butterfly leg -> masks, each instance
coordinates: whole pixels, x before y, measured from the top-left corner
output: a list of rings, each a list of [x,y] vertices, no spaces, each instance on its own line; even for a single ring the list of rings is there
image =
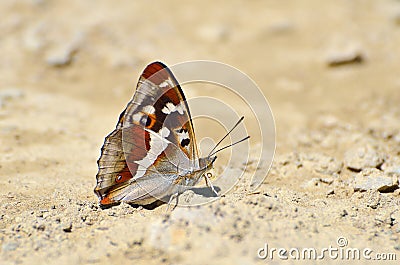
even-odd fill
[[[172,209],[173,210],[175,209],[178,204],[179,200],[179,192],[175,192],[177,193],[172,194],[170,197],[166,211],[167,213],[169,209],[169,208],[172,203],[173,200],[176,199],[176,203]]]
[[[213,176],[209,172],[202,175],[204,176],[206,183],[206,185],[211,188],[211,189],[218,197],[218,193],[216,191],[209,178],[209,176]]]

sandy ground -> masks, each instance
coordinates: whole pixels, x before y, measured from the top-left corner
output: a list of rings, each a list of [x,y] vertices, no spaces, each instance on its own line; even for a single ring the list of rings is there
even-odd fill
[[[257,251],[267,243],[269,248],[322,248],[338,247],[338,237],[347,239],[347,247],[373,250],[372,257],[377,253],[395,253],[400,260],[400,220],[398,179],[400,174],[400,2],[392,0],[382,1],[242,1],[199,1],[185,6],[179,1],[90,1],[2,0],[0,4],[0,135],[0,264],[248,264],[281,263],[275,252],[274,260],[257,258]],[[104,138],[115,126],[118,116],[133,94],[138,76],[148,63],[158,59],[170,65],[184,61],[196,59],[220,61],[238,68],[250,76],[260,87],[271,105],[277,128],[275,161],[266,179],[256,192],[249,193],[246,181],[242,181],[231,192],[214,203],[200,207],[180,208],[166,212],[166,204],[151,210],[122,205],[101,211],[93,189],[96,183],[97,161]],[[197,125],[196,131],[203,135],[213,130]],[[335,263],[339,261],[325,257],[323,263]],[[345,64],[340,63],[358,56],[358,60]],[[216,169],[225,166],[217,160]],[[288,264],[299,263],[291,258]]]

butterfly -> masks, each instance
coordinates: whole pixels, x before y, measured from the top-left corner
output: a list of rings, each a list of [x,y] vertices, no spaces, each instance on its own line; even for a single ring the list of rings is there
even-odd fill
[[[211,169],[216,158],[215,152],[211,152],[207,157],[199,158],[191,114],[183,92],[178,82],[168,67],[160,62],[153,62],[145,68],[139,79],[135,94],[125,109],[120,115],[115,129],[105,139],[98,162],[97,184],[94,191],[98,198],[101,206],[110,206],[123,202],[141,205],[146,205],[169,196],[170,200],[198,182],[203,176],[208,186],[217,194],[209,179],[207,172]]]

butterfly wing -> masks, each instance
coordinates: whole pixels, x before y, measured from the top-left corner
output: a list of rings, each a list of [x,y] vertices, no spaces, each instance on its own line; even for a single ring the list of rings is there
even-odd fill
[[[106,137],[98,163],[99,170],[97,176],[97,184],[95,188],[95,192],[99,198],[102,205],[109,205],[122,200],[135,203],[146,204],[156,200],[154,197],[161,196],[169,190],[179,172],[191,168],[198,168],[198,155],[190,112],[184,95],[176,79],[168,68],[160,62],[154,62],[146,67],[139,80],[134,96],[120,116],[116,129]]]

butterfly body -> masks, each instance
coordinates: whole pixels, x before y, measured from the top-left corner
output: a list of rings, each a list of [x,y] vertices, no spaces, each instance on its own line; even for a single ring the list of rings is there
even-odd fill
[[[163,63],[155,62],[146,67],[139,80],[136,92],[124,111],[120,115],[116,128],[105,139],[98,162],[97,184],[94,190],[99,199],[101,205],[105,206],[114,204],[123,201],[136,204],[149,204],[161,198],[182,192],[197,183],[202,176],[211,168],[215,160],[215,156],[199,158],[197,148],[191,116],[185,97],[177,81],[169,69]]]

